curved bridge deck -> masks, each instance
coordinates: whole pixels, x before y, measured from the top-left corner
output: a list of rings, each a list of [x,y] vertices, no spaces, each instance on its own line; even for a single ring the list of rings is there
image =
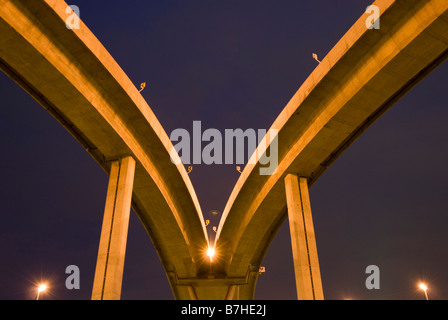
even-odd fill
[[[170,159],[171,142],[151,109],[130,80],[99,41],[82,22],[80,28],[69,30],[65,25],[67,4],[63,1],[11,1],[1,0],[0,5],[0,65],[2,70],[33,97],[67,129],[106,172],[110,172],[111,162],[126,156],[132,156],[136,162],[132,206],[149,234],[170,280],[175,296],[180,297],[189,297],[188,288],[175,286],[176,277],[196,277],[207,264],[203,265],[203,252],[208,246],[207,235],[200,206],[189,178],[182,164],[175,166]]]
[[[259,175],[260,163],[246,165],[227,203],[218,231],[215,244],[218,255],[210,271],[209,261],[203,258],[208,245],[207,232],[197,197],[183,165],[174,165],[170,159],[171,142],[153,112],[130,80],[98,40],[81,21],[80,29],[68,30],[65,25],[67,4],[61,0],[0,0],[0,67],[64,126],[106,172],[110,173],[112,161],[128,157],[135,159],[135,176],[133,185],[132,206],[151,237],[177,299],[233,299],[237,287],[240,299],[252,299],[261,263],[269,245],[286,216],[285,176],[292,174],[305,178],[311,186],[345,149],[389,108],[448,57],[448,2],[444,0],[380,0],[373,3],[380,8],[380,29],[367,29],[365,22],[369,14],[364,14],[340,40],[316,68],[292,98],[270,128],[278,130],[278,169],[271,175]]]
[[[372,3],[380,8],[380,29],[368,29],[365,22],[369,14],[364,14],[338,42],[298,90],[272,125],[271,129],[278,130],[278,169],[273,175],[259,175],[260,164],[253,165],[247,164],[233,190],[226,206],[218,231],[216,246],[223,258],[220,266],[221,272],[229,277],[239,277],[250,274],[247,285],[240,287],[240,297],[248,299],[253,298],[258,270],[271,241],[287,216],[284,178],[290,173],[305,177],[311,186],[323,173],[367,128],[419,82],[448,58],[448,1],[414,1],[377,1]]]

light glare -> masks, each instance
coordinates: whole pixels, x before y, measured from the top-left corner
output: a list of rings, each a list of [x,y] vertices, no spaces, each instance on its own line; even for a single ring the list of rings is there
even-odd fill
[[[207,249],[207,254],[210,258],[210,260],[212,260],[215,254],[215,249],[210,247]]]
[[[44,292],[47,288],[47,285],[46,284],[43,284],[39,285],[38,289],[38,293]]]

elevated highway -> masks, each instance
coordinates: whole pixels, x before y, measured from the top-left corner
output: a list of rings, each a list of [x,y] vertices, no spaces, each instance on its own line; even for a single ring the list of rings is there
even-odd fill
[[[135,86],[100,42],[82,21],[79,29],[68,30],[65,23],[70,14],[66,14],[67,4],[59,0],[36,1],[20,0],[0,0],[0,68],[45,108],[74,137],[109,175],[114,161],[129,157],[135,159],[135,172],[132,196],[132,206],[151,238],[170,281],[175,297],[190,298],[189,289],[185,286],[178,287],[174,279],[195,277],[202,272],[201,268],[208,270],[208,264],[203,265],[204,250],[208,247],[207,235],[200,206],[191,182],[183,165],[173,165],[170,159],[171,142],[154,114]]]
[[[277,231],[288,216],[285,178],[290,174],[304,178],[311,187],[331,164],[372,124],[420,81],[448,58],[448,2],[443,0],[421,0],[401,1],[384,0],[373,2],[380,10],[380,29],[367,29],[366,24],[369,13],[362,15],[325,57],[301,86],[274,122],[270,129],[278,130],[278,170],[272,175],[259,175],[260,163],[246,165],[228,200],[218,229],[215,246],[221,257],[219,272],[229,277],[247,277],[247,284],[239,287],[239,299],[253,299],[259,268],[266,252]],[[258,148],[265,149],[263,141]],[[258,154],[263,155],[262,149]]]
[[[373,2],[380,10],[380,29],[368,29],[365,22],[369,14],[363,14],[320,63],[291,99],[270,128],[278,131],[278,169],[271,175],[259,175],[260,163],[246,165],[232,192],[224,211],[215,242],[216,256],[210,265],[204,254],[208,244],[207,233],[200,206],[184,166],[173,164],[170,159],[171,142],[151,109],[130,80],[99,41],[82,22],[79,29],[68,30],[65,25],[67,4],[61,0],[0,0],[0,68],[60,122],[111,177],[105,211],[105,222],[114,224],[119,213],[120,236],[104,226],[105,262],[101,258],[103,235],[100,244],[98,264],[107,267],[116,257],[108,254],[115,246],[113,239],[120,239],[117,249],[119,260],[123,260],[127,232],[126,212],[131,204],[151,238],[159,256],[176,299],[252,299],[262,260],[275,234],[287,217],[292,221],[291,211],[312,217],[307,199],[308,190],[334,161],[376,120],[448,57],[448,2],[444,0],[410,0],[402,1],[384,0]],[[117,268],[116,288],[110,298],[119,298],[122,269]],[[304,227],[308,231],[306,242],[314,242],[312,225]],[[256,154],[263,155],[263,141]],[[300,243],[292,230],[293,242]],[[106,298],[102,292],[94,298]]]

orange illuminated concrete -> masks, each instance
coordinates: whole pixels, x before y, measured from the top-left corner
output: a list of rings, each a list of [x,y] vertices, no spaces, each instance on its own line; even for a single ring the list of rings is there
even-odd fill
[[[284,180],[289,173],[307,178],[310,188],[328,168],[364,131],[427,75],[448,58],[448,0],[421,0],[398,1],[386,0],[373,2],[381,9],[380,29],[367,30],[365,21],[370,14],[363,14],[332,49],[301,86],[274,122],[270,129],[278,129],[278,169],[272,176],[259,175],[260,163],[246,165],[228,200],[218,229],[215,246],[222,252],[221,272],[228,277],[241,277],[247,274],[247,283],[239,288],[239,298],[244,299],[253,299],[259,269],[268,248],[277,231],[288,216]]]
[[[106,201],[96,268],[92,293],[92,300],[119,300],[121,296],[121,291],[126,249],[127,238],[132,197],[135,168],[135,161],[131,156],[112,162]]]
[[[116,160],[131,157],[136,161],[131,205],[149,234],[160,259],[176,299],[253,299],[262,260],[277,231],[288,216],[288,201],[290,219],[294,220],[297,212],[291,206],[298,195],[293,177],[299,177],[311,187],[332,163],[376,120],[448,57],[448,0],[375,1],[381,13],[380,29],[367,29],[365,22],[369,14],[363,14],[318,65],[285,107],[271,127],[278,131],[278,169],[273,175],[259,175],[260,163],[246,165],[229,198],[218,229],[214,246],[216,252],[211,263],[206,251],[209,246],[205,224],[197,197],[184,166],[173,164],[170,159],[171,142],[154,114],[135,86],[98,40],[81,21],[80,29],[68,30],[65,24],[67,3],[61,0],[0,0],[0,67],[62,124],[108,174]],[[317,248],[309,247],[310,255],[317,257]],[[294,229],[292,235],[296,246],[302,245],[294,236],[298,232]],[[305,276],[303,281],[311,280]]]
[[[80,29],[68,30],[65,24],[67,3],[60,0],[34,1],[21,0],[0,0],[0,65],[2,70],[32,96],[61,123],[108,174],[114,161],[130,156],[135,160],[135,173],[132,200],[132,206],[149,235],[159,256],[176,298],[190,298],[188,286],[177,286],[177,278],[195,278],[199,274],[208,272],[208,260],[204,261],[203,252],[208,246],[207,234],[199,202],[183,164],[173,165],[170,159],[171,142],[150,107],[138,91],[139,84],[133,84],[124,72],[99,41],[81,21]]]
[[[285,178],[285,185],[288,217],[289,221],[294,266],[296,282],[297,294],[299,300],[323,300],[323,291],[317,251],[315,235],[311,211],[311,207],[308,189],[308,182],[306,178],[300,177],[294,174],[288,174]]]

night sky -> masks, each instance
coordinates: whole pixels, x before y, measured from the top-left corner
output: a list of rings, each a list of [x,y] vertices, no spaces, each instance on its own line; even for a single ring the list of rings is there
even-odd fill
[[[202,129],[267,129],[317,65],[311,56],[315,51],[321,60],[362,14],[371,1],[349,0],[338,1],[258,0],[233,0],[93,1],[83,0],[68,3],[79,6],[81,18],[116,60],[137,87],[144,81],[147,85],[142,94],[169,135],[175,128],[184,128],[191,132],[194,119],[202,121]],[[310,192],[325,299],[426,299],[417,286],[420,280],[427,282],[429,299],[448,299],[448,258],[447,254],[448,228],[448,98],[448,64],[445,63],[426,78],[381,118],[348,149],[311,188]],[[0,299],[35,299],[35,283],[45,280],[50,288],[43,299],[90,299],[108,180],[108,176],[72,136],[35,101],[3,73],[0,77],[1,112],[0,123],[0,207],[1,212],[0,235]],[[154,247],[133,211],[131,216],[121,299],[174,299]],[[289,228],[286,221],[271,246],[262,265],[266,267],[266,273],[258,278],[255,299],[296,299]],[[239,174],[233,165],[203,165],[194,165],[190,176],[205,215],[214,210],[222,212]],[[80,290],[65,289],[65,267],[77,264],[81,273]],[[367,265],[377,265],[380,270],[380,290],[368,290],[365,285]]]

